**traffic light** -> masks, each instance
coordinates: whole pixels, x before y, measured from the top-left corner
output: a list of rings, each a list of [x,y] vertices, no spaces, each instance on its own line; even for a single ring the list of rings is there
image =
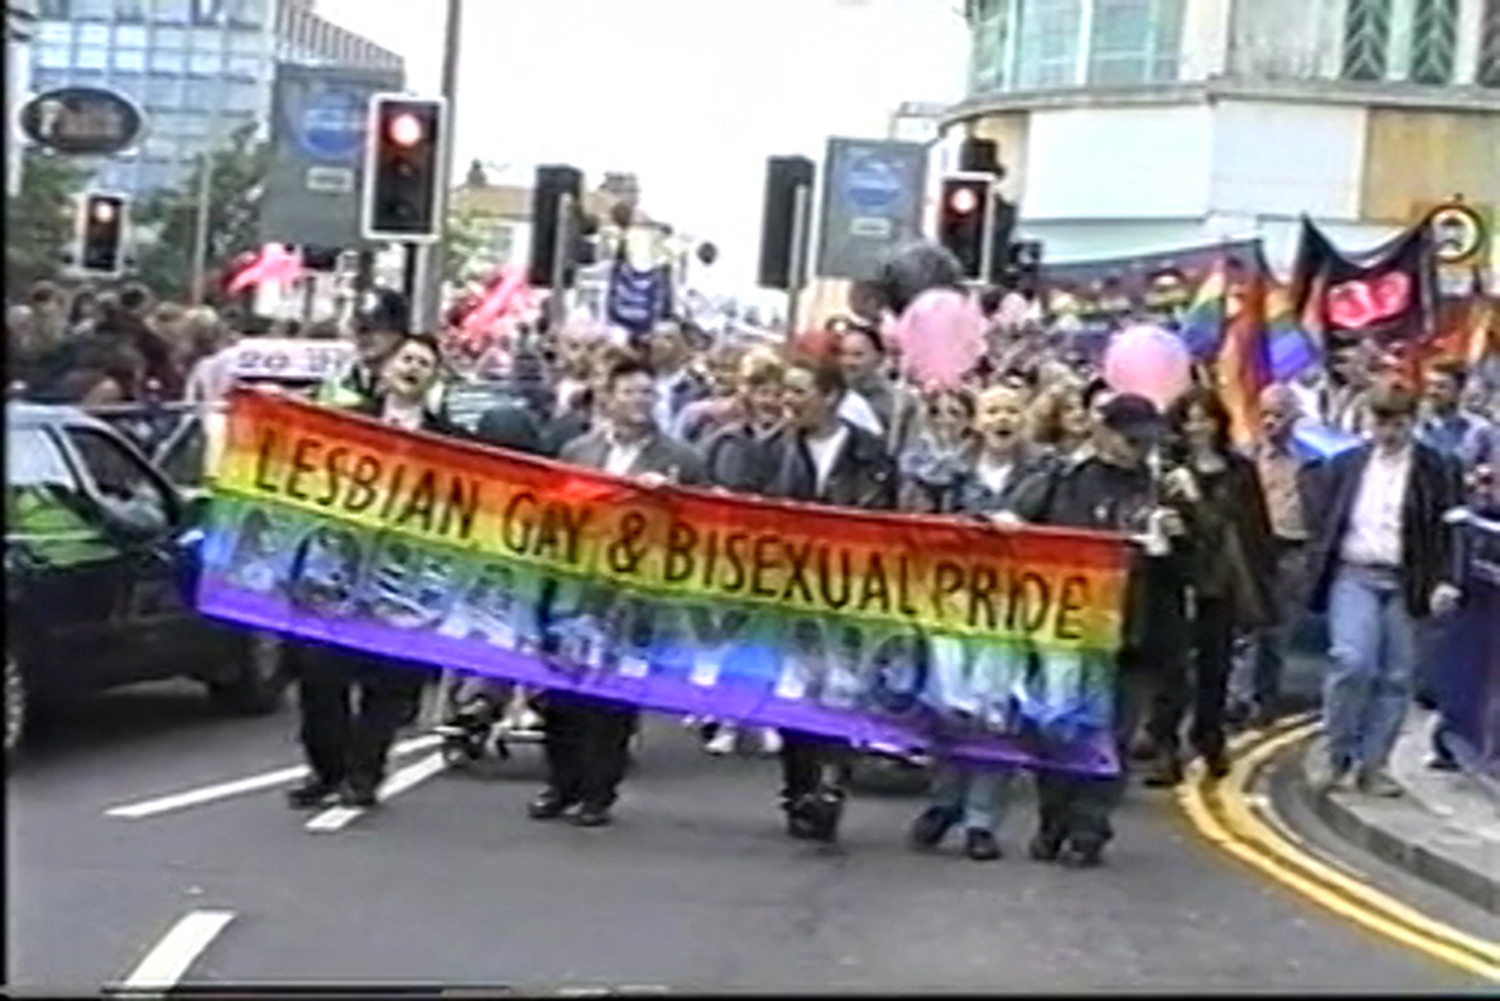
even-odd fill
[[[124,240],[129,200],[123,194],[89,193],[81,200],[78,233],[80,253],[79,264],[83,271],[106,276],[118,276],[124,269]]]
[[[438,218],[442,131],[445,126],[446,102],[439,98],[419,98],[396,94],[375,94],[371,98],[362,208],[362,235],[369,240],[427,244],[438,239],[441,228]]]
[[[971,281],[986,280],[991,250],[991,237],[995,205],[992,195],[993,179],[990,174],[964,173],[946,176],[941,183],[941,199],[938,212],[937,231],[938,242],[959,260],[962,278]]]
[[[565,288],[571,281],[572,266],[581,249],[582,224],[581,201],[584,175],[575,167],[564,165],[547,165],[537,167],[533,189],[529,284],[536,289],[553,287],[555,270],[560,264],[563,269],[562,281]],[[566,258],[559,260],[559,250],[566,251]]]

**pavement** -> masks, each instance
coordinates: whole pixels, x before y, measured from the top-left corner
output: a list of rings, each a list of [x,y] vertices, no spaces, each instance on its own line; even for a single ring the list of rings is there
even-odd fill
[[[839,851],[787,840],[775,807],[777,764],[756,757],[710,758],[674,720],[652,717],[612,828],[585,830],[528,820],[524,809],[542,779],[540,751],[522,746],[511,760],[454,772],[419,738],[404,745],[381,808],[365,813],[296,814],[282,800],[300,765],[293,712],[250,721],[216,715],[193,687],[172,684],[122,691],[68,711],[7,779],[7,984],[12,991],[96,992],[103,986],[427,985],[542,992],[610,987],[623,991],[1341,991],[1494,993],[1496,982],[1359,926],[1271,880],[1195,830],[1172,794],[1131,788],[1104,868],[1080,873],[1024,858],[1035,815],[1029,792],[1022,793],[999,832],[1007,858],[983,865],[963,859],[951,843],[934,855],[913,854],[903,837],[921,799],[863,794],[851,800]]]
[[[1459,773],[1433,771],[1425,766],[1431,755],[1431,735],[1435,713],[1416,709],[1408,716],[1390,762],[1392,775],[1407,793],[1398,799],[1379,799],[1350,792],[1314,794],[1305,788],[1307,769],[1327,756],[1322,738],[1310,741],[1301,758],[1305,794],[1324,823],[1357,846],[1496,915],[1500,915],[1500,797],[1474,777]]]

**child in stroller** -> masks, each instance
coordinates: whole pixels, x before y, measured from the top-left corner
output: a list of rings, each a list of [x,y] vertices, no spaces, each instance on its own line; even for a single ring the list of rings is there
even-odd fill
[[[510,757],[508,744],[512,741],[538,742],[542,735],[542,720],[532,703],[531,695],[523,686],[511,681],[477,674],[464,676],[454,689],[446,719],[434,729],[443,738],[442,754],[450,764],[480,761],[491,747],[499,759],[504,760]]]
[[[545,709],[545,692],[529,690],[515,682],[477,674],[464,676],[454,688],[446,718],[433,729],[442,739],[442,755],[451,766],[480,761],[491,748],[501,761],[510,759],[510,742],[540,743],[544,738],[542,713]],[[631,765],[642,743],[638,716],[631,741]]]

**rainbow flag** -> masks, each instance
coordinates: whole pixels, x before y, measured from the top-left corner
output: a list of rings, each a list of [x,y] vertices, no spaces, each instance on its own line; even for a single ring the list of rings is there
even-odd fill
[[[1307,331],[1297,314],[1291,288],[1270,278],[1266,278],[1265,307],[1266,345],[1268,370],[1272,382],[1287,382],[1321,361],[1321,353],[1314,339]]]
[[[1178,331],[1194,359],[1211,359],[1219,349],[1224,335],[1227,315],[1229,288],[1222,260],[1212,268],[1196,292],[1192,301],[1179,321]]]
[[[1227,327],[1215,361],[1214,369],[1218,391],[1231,417],[1231,433],[1236,445],[1248,445],[1255,439],[1259,428],[1259,396],[1272,379],[1265,313],[1268,279],[1258,276],[1247,284],[1237,314]]]
[[[428,435],[400,432],[358,416],[243,391],[233,398],[205,544],[198,605],[207,614],[414,663],[447,667],[674,712],[707,715],[992,764],[1032,765],[1105,775],[1118,769],[1109,728],[1129,550],[1119,536],[1038,528],[999,530],[989,525],[789,504],[676,488],[649,488],[607,475]]]

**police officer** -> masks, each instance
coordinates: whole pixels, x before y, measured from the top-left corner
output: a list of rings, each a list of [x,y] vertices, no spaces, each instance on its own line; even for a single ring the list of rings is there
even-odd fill
[[[423,686],[437,675],[433,667],[310,641],[300,641],[292,649],[293,667],[300,685],[301,738],[312,773],[308,781],[288,794],[290,806],[299,809],[317,808],[336,798],[345,807],[373,808],[397,729],[415,719]],[[399,334],[367,396],[359,397],[350,409],[404,430],[462,434],[427,405],[439,375],[441,360],[438,342],[429,335]],[[354,596],[356,569],[330,545],[332,560],[305,555],[299,583],[321,577],[332,581],[326,591],[347,600]],[[378,597],[398,602],[410,590],[402,586],[412,569],[392,574],[393,587]],[[357,688],[358,708],[351,705]]]

